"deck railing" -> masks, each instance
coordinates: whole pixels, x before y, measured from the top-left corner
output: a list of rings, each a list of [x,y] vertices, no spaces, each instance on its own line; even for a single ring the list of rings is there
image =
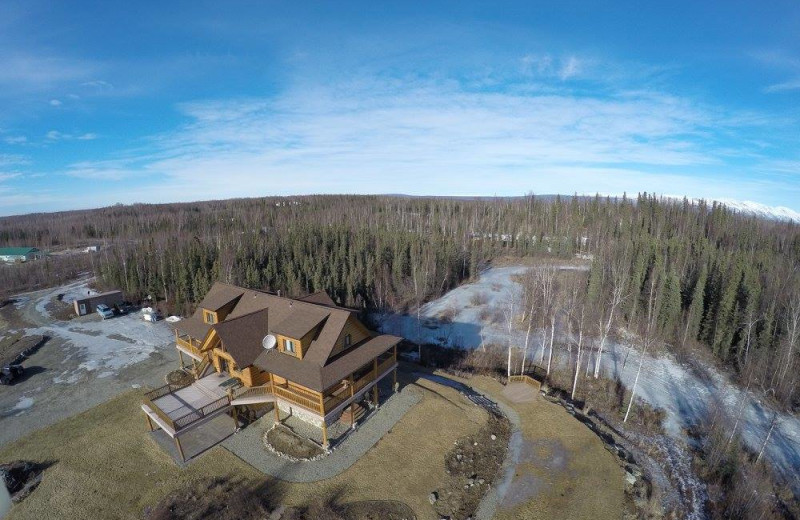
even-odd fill
[[[272,387],[271,383],[266,383],[268,384],[254,387],[241,387],[232,391],[232,400],[255,397],[267,397],[273,395]]]
[[[175,431],[177,431],[217,411],[230,405],[230,399],[227,395],[208,404],[197,410],[191,412],[174,420],[173,422]]]
[[[151,401],[159,398],[171,393],[173,393],[187,386],[192,383],[187,383],[185,384],[167,384],[147,392],[144,395],[145,398]]]
[[[312,394],[303,395],[295,389],[285,388],[277,385],[272,388],[274,395],[275,395],[293,403],[308,409],[316,413],[323,414],[323,409],[318,396],[313,396],[313,398],[306,396]]]
[[[326,398],[324,402],[324,409],[326,414],[348,399],[354,394],[360,391],[367,385],[376,379],[380,378],[391,370],[397,362],[392,358],[388,358],[378,365],[377,372],[370,371],[359,379],[355,381],[352,386],[352,391],[350,386],[343,386],[337,391]]]
[[[191,338],[178,336],[176,339],[177,344],[187,350],[193,353],[198,356],[204,356],[204,353],[200,349],[201,343]]]
[[[385,360],[378,365],[377,372],[378,377],[382,376],[385,373],[391,369],[396,363],[393,357]]]
[[[520,382],[525,383],[539,390],[541,388],[541,384],[539,381],[528,375],[513,375],[508,378],[509,384],[515,382]]]

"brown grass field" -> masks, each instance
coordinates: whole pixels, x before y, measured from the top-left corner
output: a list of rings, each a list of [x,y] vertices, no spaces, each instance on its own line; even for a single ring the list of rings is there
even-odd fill
[[[288,484],[262,475],[223,448],[215,447],[181,470],[148,436],[146,422],[139,408],[140,394],[133,391],[40,431],[0,449],[0,462],[22,459],[51,463],[39,488],[22,503],[14,507],[8,520],[52,518],[90,519],[143,518],[143,511],[174,491],[210,478],[221,477],[270,489],[271,499],[287,505],[303,506],[316,499],[334,496],[341,504],[364,500],[396,500],[408,504],[420,519],[438,518],[427,497],[446,477],[444,457],[457,438],[476,432],[487,420],[487,414],[451,388],[422,380],[414,382],[425,395],[380,442],[346,472],[326,481],[304,484]],[[535,402],[513,405],[520,415],[525,439],[563,445],[566,460],[564,468],[549,469],[529,461],[517,468],[520,475],[531,474],[543,482],[537,493],[513,507],[501,508],[496,518],[621,518],[623,496],[621,470],[599,440],[561,408],[539,399]],[[500,398],[501,385],[487,378],[475,378],[469,382]]]

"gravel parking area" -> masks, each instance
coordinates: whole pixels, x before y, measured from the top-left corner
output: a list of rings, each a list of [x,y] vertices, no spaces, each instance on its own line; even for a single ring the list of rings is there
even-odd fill
[[[52,315],[48,309],[57,304],[62,307],[68,306],[56,299],[59,294],[84,292],[88,281],[82,280],[62,286],[16,296],[13,303],[0,308],[0,339],[16,335],[47,338],[23,363],[27,373],[21,381],[0,390],[0,447],[30,433],[86,410],[131,389],[164,385],[164,374],[178,366],[177,351],[174,346],[174,334],[165,322],[146,323],[136,313],[105,320],[94,314],[63,321]]]
[[[263,434],[272,426],[274,419],[271,413],[238,432],[224,441],[221,445],[256,469],[267,475],[289,482],[315,482],[333,477],[348,469],[383,437],[410,409],[422,399],[421,391],[408,386],[391,396],[365,421],[326,456],[316,461],[293,462],[268,451],[263,442]]]

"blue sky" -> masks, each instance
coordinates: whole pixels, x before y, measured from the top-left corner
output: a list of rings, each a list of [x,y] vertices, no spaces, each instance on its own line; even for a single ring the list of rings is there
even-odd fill
[[[527,193],[633,193],[640,191],[696,197],[748,200],[800,210],[800,4],[793,2],[617,2],[247,2],[5,2],[0,3],[0,215],[102,206],[117,203],[180,201],[249,196],[319,193],[394,193],[452,195],[521,195]]]

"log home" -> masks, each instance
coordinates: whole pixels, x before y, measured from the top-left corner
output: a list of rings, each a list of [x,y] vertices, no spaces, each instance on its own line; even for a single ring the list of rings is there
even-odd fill
[[[352,424],[355,404],[371,392],[374,405],[378,403],[378,382],[391,374],[396,385],[397,349],[400,337],[372,333],[359,320],[355,311],[337,306],[327,294],[322,292],[298,299],[293,299],[216,282],[192,316],[175,324],[176,344],[182,368],[186,368],[187,357],[196,382],[185,386],[166,385],[147,393],[142,407],[151,430],[157,425],[174,439],[181,455],[180,435],[222,413],[231,411],[236,425],[236,407],[272,402],[277,420],[283,410],[321,428],[324,447],[328,444],[327,427],[346,415]]]

